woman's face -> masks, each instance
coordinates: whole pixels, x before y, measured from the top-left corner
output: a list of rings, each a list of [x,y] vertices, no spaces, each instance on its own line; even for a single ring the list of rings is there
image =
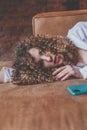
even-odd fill
[[[62,54],[55,55],[50,52],[46,51],[47,52],[41,52],[43,51],[38,48],[31,48],[29,51],[29,53],[34,60],[34,61],[36,64],[40,64],[44,67],[46,68],[55,67],[62,64],[64,59]]]

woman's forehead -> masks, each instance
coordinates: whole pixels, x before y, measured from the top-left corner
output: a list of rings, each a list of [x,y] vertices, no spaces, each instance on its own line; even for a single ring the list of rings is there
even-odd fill
[[[52,54],[52,50],[49,48],[44,49],[40,47],[33,47],[29,49],[29,51],[33,51],[44,52],[51,52]]]

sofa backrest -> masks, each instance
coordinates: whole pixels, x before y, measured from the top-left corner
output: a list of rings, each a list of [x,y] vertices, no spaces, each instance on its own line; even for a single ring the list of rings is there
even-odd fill
[[[72,11],[66,11],[52,12],[48,12],[36,14],[32,19],[32,25],[33,33],[36,37],[39,33],[39,35],[43,35],[48,34],[53,36],[54,35],[61,35],[66,36],[68,29],[69,29],[78,22],[81,21],[87,21],[87,10],[74,10]]]

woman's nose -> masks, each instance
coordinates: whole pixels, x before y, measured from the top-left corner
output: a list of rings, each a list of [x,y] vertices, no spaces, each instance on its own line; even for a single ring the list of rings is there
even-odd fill
[[[50,62],[52,59],[50,56],[42,55],[41,58],[43,60]]]

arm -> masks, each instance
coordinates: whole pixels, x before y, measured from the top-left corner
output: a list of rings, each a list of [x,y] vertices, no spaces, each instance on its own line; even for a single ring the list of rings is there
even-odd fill
[[[84,50],[87,50],[87,22],[85,21],[83,22],[79,22],[76,24],[70,29],[69,30],[67,36],[67,37],[71,42],[72,40],[72,42],[75,46]]]
[[[82,67],[76,66],[67,65],[59,68],[55,71],[54,71],[52,75],[53,75],[56,80],[65,80],[72,76],[76,77],[77,78],[87,79],[87,66],[82,66],[84,67],[80,66]]]

